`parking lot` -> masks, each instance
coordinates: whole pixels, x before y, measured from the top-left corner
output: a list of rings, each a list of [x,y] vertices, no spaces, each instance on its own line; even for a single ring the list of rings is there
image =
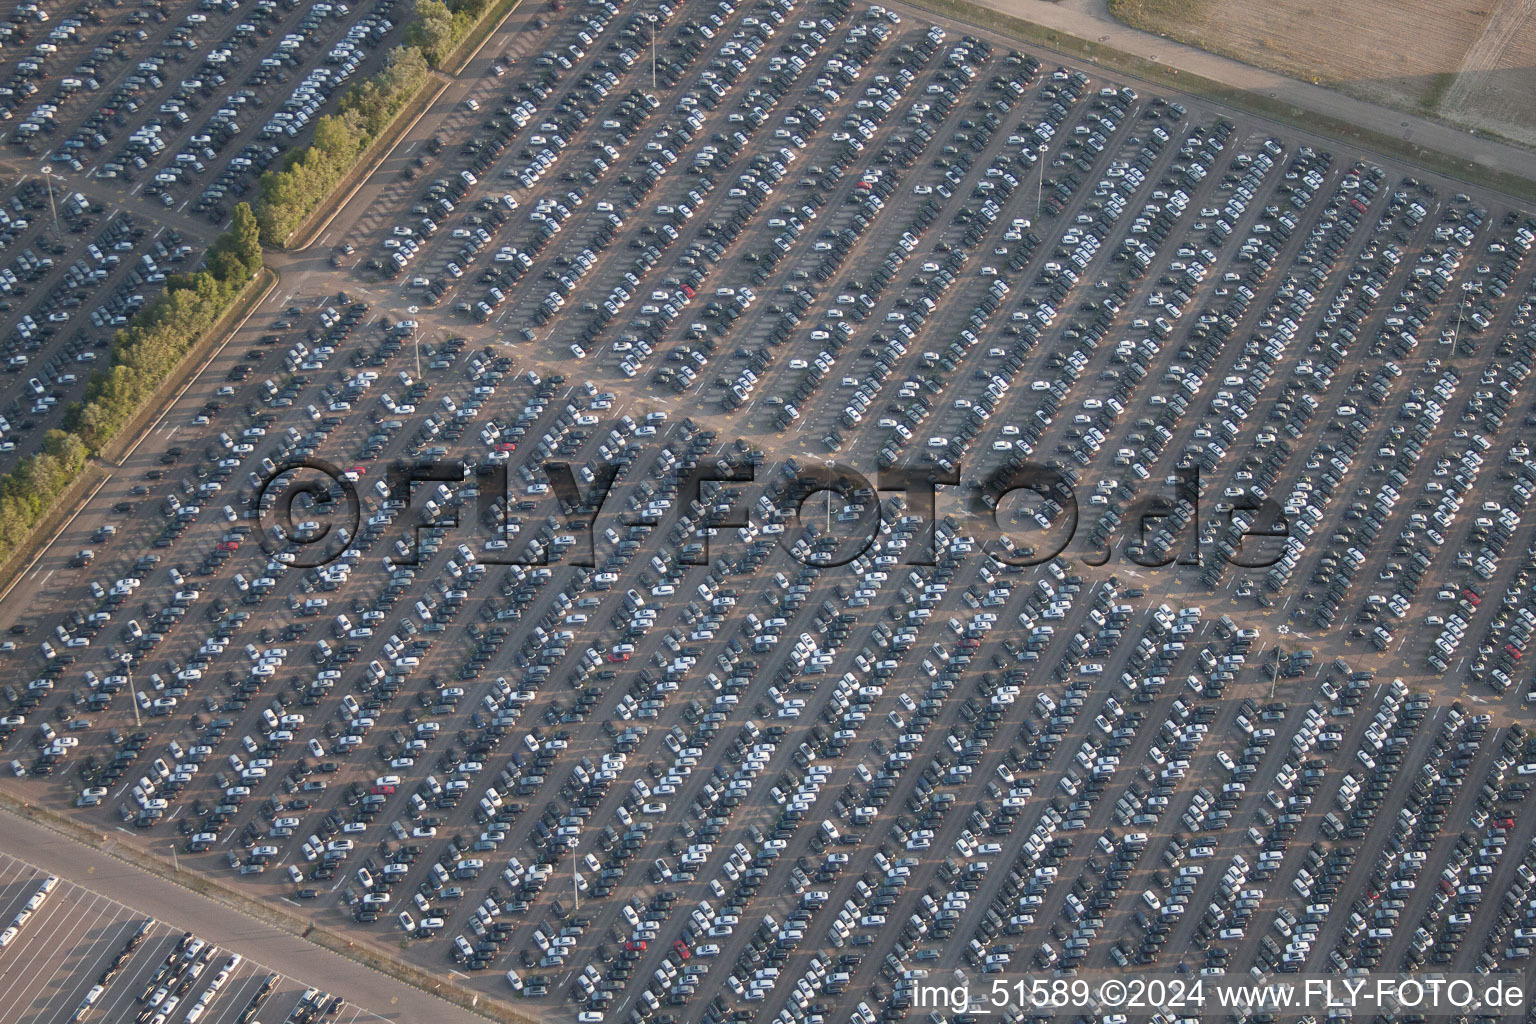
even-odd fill
[[[256,1020],[258,1013],[267,1020],[364,1022],[384,1019],[344,1003],[332,1011],[328,995],[216,948],[166,922],[155,921],[122,904],[3,854],[4,864],[0,872],[0,914],[9,924],[0,954],[0,976],[5,978],[7,995],[0,1019],[8,1023],[57,1021],[199,1020],[223,1024]],[[24,910],[28,917],[19,927],[11,923]]]
[[[388,0],[351,11],[347,5],[263,0],[250,7],[226,0],[172,5],[157,2],[111,6],[85,2],[64,10],[18,9],[0,27],[6,39],[24,47],[0,86],[0,161],[0,335],[6,375],[0,378],[0,467],[34,451],[106,359],[112,334],[161,293],[167,275],[195,271],[209,242],[227,222],[236,201],[253,201],[260,173],[309,136],[306,129],[348,85],[378,69],[403,17]]]
[[[1112,967],[1192,972],[1523,971],[1536,929],[1536,853],[1525,805],[1536,754],[1529,736],[1533,464],[1529,450],[1534,218],[1499,195],[977,35],[898,6],[700,0],[651,10],[610,3],[552,5],[494,39],[400,145],[6,601],[5,788],[109,827],[259,899],[285,900],[358,941],[554,1020],[902,1020],[922,977]],[[931,517],[921,486],[892,486],[897,466],[943,475]],[[1054,483],[1024,502],[1005,482],[1032,463]],[[303,481],[318,482],[283,534],[272,533]],[[330,525],[332,550],[295,542]],[[418,467],[408,501],[389,481]]]

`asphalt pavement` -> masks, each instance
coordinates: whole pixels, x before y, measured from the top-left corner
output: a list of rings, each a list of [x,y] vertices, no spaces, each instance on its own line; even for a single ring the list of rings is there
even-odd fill
[[[104,852],[93,849],[52,830],[1,810],[5,852],[131,907],[281,973],[341,996],[349,1003],[369,1009],[385,1020],[414,1024],[425,1021],[471,1024],[485,1019],[385,975],[130,864],[135,851],[125,845],[113,856],[117,836],[104,833]]]

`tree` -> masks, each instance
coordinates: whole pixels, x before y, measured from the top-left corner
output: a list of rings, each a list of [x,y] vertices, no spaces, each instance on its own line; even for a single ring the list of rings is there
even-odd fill
[[[427,80],[430,70],[421,50],[415,46],[400,46],[391,51],[385,66],[379,73],[348,92],[341,101],[340,110],[356,110],[362,119],[364,130],[370,141],[378,137],[387,127],[394,116]]]
[[[240,261],[243,268],[242,280],[247,280],[255,276],[262,266],[262,252],[259,237],[259,226],[249,203],[241,202],[236,205],[228,234],[231,240],[231,248]]]
[[[42,451],[23,460],[14,471],[0,478],[0,559],[8,557],[46,514],[58,497],[79,475],[86,465],[87,453],[84,444],[74,435],[58,430],[50,430],[45,434]]]
[[[422,49],[410,44],[392,50],[383,69],[344,95],[335,114],[318,119],[310,146],[289,155],[281,168],[262,175],[259,200],[255,213],[260,239],[273,246],[282,246],[312,212],[325,202],[372,144],[386,130],[397,113],[420,91],[431,73]],[[427,16],[411,30],[420,29],[437,40],[433,45],[452,48],[452,15],[440,0],[421,0]]]
[[[247,203],[242,202],[236,205],[230,228],[219,236],[210,247],[206,261],[208,270],[219,282],[241,284],[252,278],[261,266],[260,230],[253,212]],[[179,276],[168,284],[168,291],[198,286],[194,275],[190,277]]]
[[[415,7],[416,19],[409,30],[408,39],[412,44],[418,47],[432,66],[439,67],[447,58],[456,42],[454,16],[448,5],[441,0],[417,0]]]

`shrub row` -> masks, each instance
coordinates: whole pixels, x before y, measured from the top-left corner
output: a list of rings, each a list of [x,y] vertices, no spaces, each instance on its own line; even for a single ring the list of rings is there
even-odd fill
[[[486,12],[488,0],[415,0],[412,20],[407,29],[405,43],[391,51],[382,70],[344,95],[336,113],[318,119],[311,145],[289,155],[281,168],[262,176],[257,212],[262,241],[280,248],[316,209],[321,207],[395,118],[428,84],[431,68],[441,67]]]
[[[59,430],[49,430],[45,437],[42,451],[22,460],[15,470],[0,477],[0,561],[7,559],[48,512],[57,498],[85,470],[88,454],[78,436]]]
[[[263,242],[280,248],[300,225],[325,201],[402,108],[425,86],[431,72],[420,48],[408,44],[392,50],[382,70],[344,95],[336,113],[318,118],[310,146],[291,153],[280,170],[266,172],[261,179],[257,213]]]
[[[417,0],[406,43],[392,50],[381,71],[346,93],[334,114],[318,119],[311,145],[290,155],[282,169],[263,175],[256,211],[243,202],[236,207],[231,226],[211,246],[199,272],[169,277],[163,294],[114,337],[109,367],[91,377],[84,400],[70,407],[63,430],[49,430],[40,451],[22,460],[12,472],[0,476],[0,563],[12,555],[97,454],[130,423],[191,348],[221,319],[262,267],[261,242],[279,246],[320,206],[405,106],[428,84],[431,69],[447,59],[485,13],[488,0]]]
[[[193,274],[169,276],[164,292],[114,337],[109,365],[89,380],[84,400],[70,407],[62,430],[49,430],[39,452],[22,460],[13,471],[0,477],[0,562],[9,557],[85,468],[87,462],[130,423],[191,348],[220,320],[263,266],[256,218],[248,204],[237,205],[230,228],[217,237],[205,256],[203,268]]]

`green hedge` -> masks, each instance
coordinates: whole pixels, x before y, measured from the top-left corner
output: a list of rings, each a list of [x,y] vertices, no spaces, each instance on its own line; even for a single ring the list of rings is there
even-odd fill
[[[51,509],[58,496],[66,490],[86,467],[88,452],[78,437],[61,430],[49,430],[45,436],[42,451],[21,461],[15,470],[0,477],[0,561],[7,559]]]
[[[69,408],[64,430],[48,430],[41,451],[22,460],[14,470],[0,477],[0,562],[9,557],[50,511],[56,501],[85,468],[87,461],[130,423],[190,349],[220,319],[263,265],[256,218],[247,203],[238,204],[230,227],[215,240],[205,256],[203,270],[168,278],[165,292],[114,337],[110,366],[91,377],[84,401]]]
[[[406,29],[406,42],[389,53],[384,69],[345,94],[335,114],[319,118],[310,146],[290,154],[280,169],[263,174],[257,210],[262,242],[280,248],[347,177],[358,161],[387,129],[397,114],[428,85],[431,69],[441,67],[488,12],[488,0],[415,0],[412,20]]]
[[[408,40],[421,50],[433,67],[441,68],[452,54],[458,43],[464,39],[477,23],[488,7],[485,0],[416,0],[414,10],[415,18],[408,30]]]
[[[164,293],[114,337],[110,366],[91,377],[84,400],[69,408],[64,429],[48,431],[41,451],[21,461],[12,472],[0,476],[0,562],[12,555],[84,469],[90,456],[97,454],[134,419],[185,355],[220,320],[262,266],[261,241],[280,246],[325,200],[400,111],[428,84],[432,66],[446,60],[486,13],[488,0],[416,0],[414,21],[407,30],[407,43],[390,52],[384,68],[343,96],[336,113],[319,119],[310,146],[289,156],[282,169],[263,175],[256,211],[244,202],[236,207],[232,224],[209,248],[201,271],[169,277]]]
[[[402,45],[391,52],[383,70],[346,93],[335,114],[323,116],[317,121],[311,145],[291,153],[280,170],[267,172],[261,179],[257,213],[263,242],[280,247],[327,198],[399,112],[426,84],[431,72],[420,48]]]
[[[263,264],[256,219],[248,203],[236,206],[231,227],[215,240],[204,259],[204,268],[190,275],[170,276],[164,293],[114,338],[111,365],[91,379],[84,402],[71,408],[65,427],[78,436],[90,453],[97,453],[138,414],[143,405],[201,336],[215,325]]]

